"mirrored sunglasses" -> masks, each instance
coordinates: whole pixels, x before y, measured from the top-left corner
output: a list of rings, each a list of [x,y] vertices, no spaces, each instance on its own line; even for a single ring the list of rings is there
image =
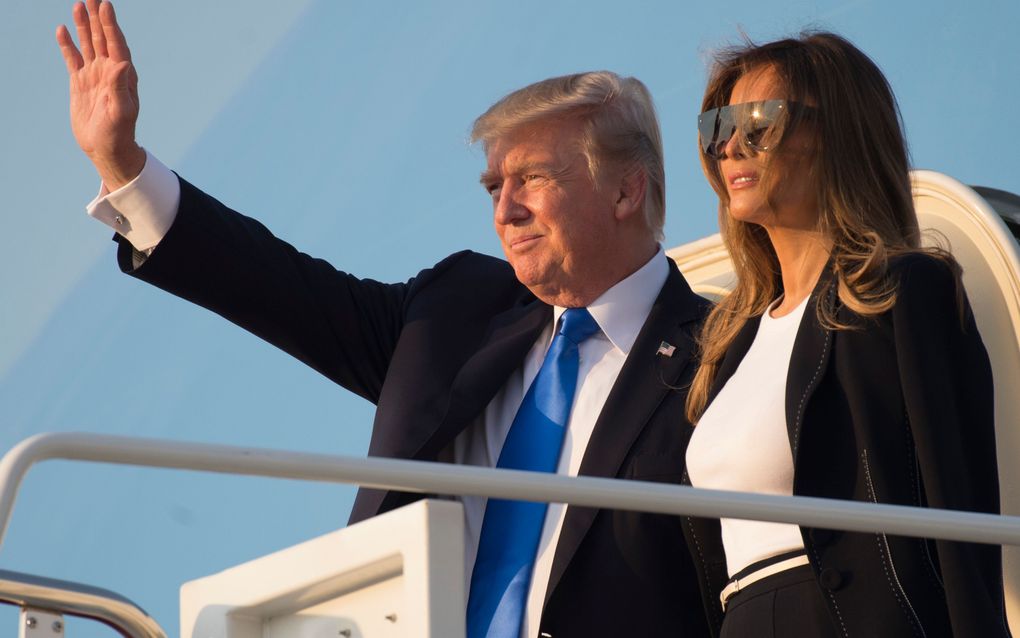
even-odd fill
[[[813,113],[814,109],[792,101],[776,99],[728,105],[708,110],[698,116],[698,129],[702,150],[709,159],[720,160],[725,156],[725,149],[731,138],[739,132],[742,141],[755,152],[763,152],[768,150],[774,141],[770,131],[775,124],[785,118],[802,117]]]

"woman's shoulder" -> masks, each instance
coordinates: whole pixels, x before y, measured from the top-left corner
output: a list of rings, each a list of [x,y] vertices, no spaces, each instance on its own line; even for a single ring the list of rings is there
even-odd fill
[[[874,314],[857,312],[842,304],[839,317],[849,325],[861,327],[860,322],[876,321],[881,322],[904,312],[923,311],[928,309],[945,308],[947,304],[957,305],[962,288],[960,281],[960,267],[948,252],[917,250],[897,254],[889,257],[885,267],[884,282],[876,285],[887,291],[892,301],[885,309]]]
[[[918,293],[923,290],[930,292],[934,290],[943,291],[949,290],[955,295],[956,287],[961,275],[961,268],[949,252],[912,251],[894,256],[889,260],[888,275],[897,290],[897,295]]]
[[[911,313],[935,311],[959,310],[963,297],[960,266],[948,252],[915,251],[898,255],[889,260],[889,278],[895,287],[896,301],[894,307],[894,314],[906,312]]]

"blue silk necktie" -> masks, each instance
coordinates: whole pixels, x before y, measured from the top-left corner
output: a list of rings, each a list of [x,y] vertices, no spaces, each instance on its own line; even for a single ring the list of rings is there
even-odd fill
[[[470,589],[467,616],[467,638],[519,638],[534,563],[548,504],[494,499],[487,502]],[[503,445],[496,467],[552,473],[556,471],[577,384],[579,364],[579,344],[600,330],[586,308],[571,308],[562,313],[559,329],[536,377],[524,397]]]

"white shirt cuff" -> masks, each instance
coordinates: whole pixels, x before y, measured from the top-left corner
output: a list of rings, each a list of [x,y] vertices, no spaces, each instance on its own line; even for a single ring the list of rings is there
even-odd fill
[[[154,156],[146,150],[146,161],[142,171],[135,179],[113,192],[109,192],[104,184],[96,198],[86,206],[86,210],[90,216],[106,224],[126,239],[136,250],[145,251],[153,248],[162,240],[175,219],[180,201],[180,186],[177,176]]]

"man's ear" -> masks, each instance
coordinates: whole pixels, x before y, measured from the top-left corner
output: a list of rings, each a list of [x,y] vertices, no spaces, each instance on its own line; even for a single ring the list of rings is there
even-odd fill
[[[645,195],[647,186],[647,177],[645,171],[639,166],[634,166],[622,173],[619,184],[614,214],[617,220],[622,222],[631,219],[636,215],[643,216],[644,212]]]

